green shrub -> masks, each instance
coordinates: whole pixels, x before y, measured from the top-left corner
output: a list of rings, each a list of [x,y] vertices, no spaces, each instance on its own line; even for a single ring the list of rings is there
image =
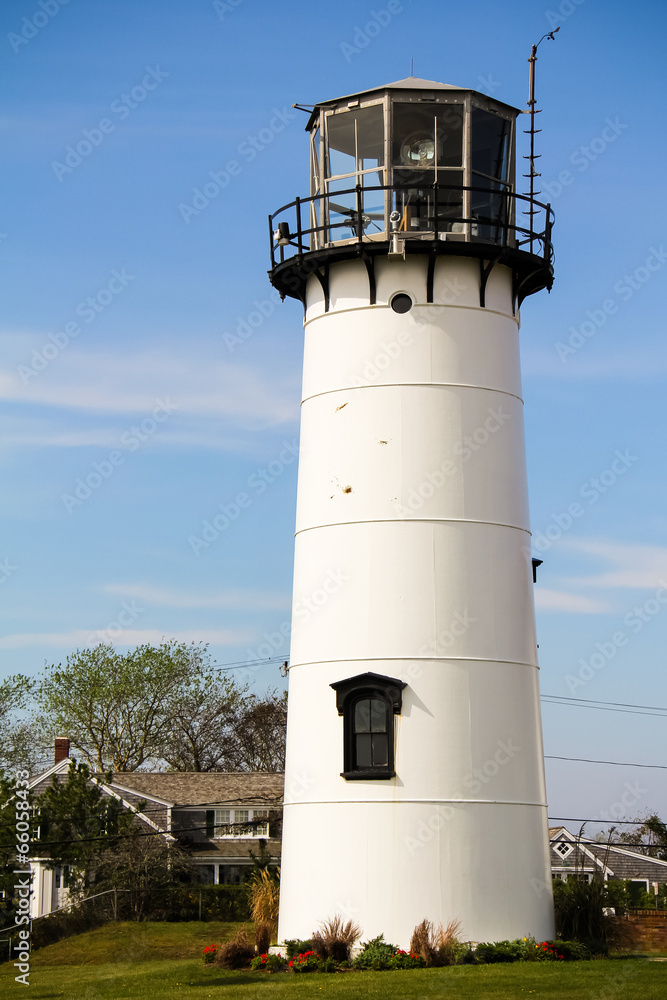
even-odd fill
[[[576,941],[584,945],[594,954],[606,955],[608,951],[608,936],[610,929],[610,918],[605,914],[606,898],[605,881],[597,875],[590,882],[571,876],[565,882],[559,879],[554,880],[554,906],[557,935],[559,939]]]
[[[294,973],[301,973],[314,972],[318,971],[321,961],[313,950],[309,950],[296,956],[289,960],[288,965]]]
[[[338,965],[336,961],[333,957],[328,957],[319,961],[318,967],[318,971],[325,973],[334,973],[338,970]]]
[[[576,941],[570,941],[557,939],[554,944],[558,952],[562,953],[564,961],[590,960],[591,956],[590,952],[586,946]]]
[[[254,956],[250,961],[250,967],[252,971],[265,971],[269,973],[274,973],[282,971],[286,968],[286,960],[280,955],[265,953]]]
[[[477,961],[488,964],[495,963],[509,963],[524,960],[526,950],[523,941],[519,940],[511,941],[505,940],[500,942],[490,943],[483,942],[478,944],[475,950],[475,954]]]
[[[285,942],[287,957],[289,959],[294,958],[299,955],[312,950],[312,940],[304,940],[292,939]]]
[[[379,936],[367,942],[362,942],[362,949],[354,959],[352,963],[353,968],[379,970],[388,969],[392,967],[391,963],[398,950],[396,946],[384,941],[384,937],[381,933]]]

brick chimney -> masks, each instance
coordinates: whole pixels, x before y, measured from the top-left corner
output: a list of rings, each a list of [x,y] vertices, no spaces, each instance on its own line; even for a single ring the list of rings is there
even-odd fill
[[[70,747],[70,742],[68,738],[58,737],[55,738],[54,753],[54,763],[56,764],[63,760],[68,759]]]

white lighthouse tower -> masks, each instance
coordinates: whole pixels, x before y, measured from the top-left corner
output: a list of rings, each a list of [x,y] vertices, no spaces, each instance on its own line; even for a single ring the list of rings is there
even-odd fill
[[[515,192],[515,108],[473,91],[413,78],[316,105],[310,117],[311,193],[271,215],[273,285],[304,303],[305,349],[296,532],[279,939],[308,938],[320,921],[338,914],[355,919],[367,939],[379,935],[405,948],[416,923],[460,919],[465,940],[554,936],[534,614],[518,338],[520,302],[552,283],[551,211]]]

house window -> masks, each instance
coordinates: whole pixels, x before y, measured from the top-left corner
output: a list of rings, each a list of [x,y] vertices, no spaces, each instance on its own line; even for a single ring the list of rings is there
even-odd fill
[[[206,836],[216,839],[263,838],[269,838],[269,809],[250,809],[241,807],[208,810],[206,816]]]
[[[571,845],[563,841],[561,841],[555,846],[555,850],[562,858],[566,858],[572,851],[573,849]]]
[[[244,873],[248,870],[249,866],[219,865],[219,884],[241,884],[244,880]]]
[[[340,774],[347,780],[376,779],[388,779],[395,776],[394,763],[394,716],[400,713],[405,682],[378,674],[367,673],[333,683],[331,687],[336,691],[336,704],[338,712],[343,718],[343,747],[344,769]]]

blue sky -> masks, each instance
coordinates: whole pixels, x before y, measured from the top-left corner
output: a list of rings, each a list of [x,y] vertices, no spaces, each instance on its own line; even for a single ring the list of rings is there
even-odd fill
[[[532,525],[543,562],[536,594],[544,694],[666,707],[665,649],[667,609],[658,596],[667,575],[667,497],[662,396],[667,365],[662,307],[666,274],[664,5],[599,0],[450,4],[425,0],[388,4],[186,0],[6,1],[0,11],[4,104],[2,255],[3,500],[1,673],[36,673],[76,648],[109,636],[128,645],[170,637],[207,641],[217,663],[274,657],[248,674],[258,690],[283,683],[277,667],[288,655],[302,332],[299,304],[278,305],[268,281],[267,213],[307,190],[306,116],[290,108],[406,77],[412,55],[415,75],[482,90],[518,107],[526,106],[529,46],[558,26],[556,42],[542,42],[537,70],[544,199],[555,207],[556,281],[553,290],[524,303],[521,332]],[[544,706],[545,751],[549,755],[663,764],[664,720],[546,702]],[[615,816],[667,809],[666,772],[547,760],[550,813],[555,817]],[[199,546],[204,524],[222,512],[223,529]],[[216,175],[207,204],[193,198]],[[76,485],[92,475],[89,497]]]

